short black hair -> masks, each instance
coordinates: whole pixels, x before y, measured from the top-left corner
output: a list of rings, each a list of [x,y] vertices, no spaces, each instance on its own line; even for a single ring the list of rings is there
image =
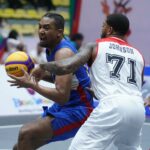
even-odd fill
[[[85,39],[84,38],[84,36],[80,33],[75,33],[77,34],[72,34],[70,37],[72,41],[81,40]]]
[[[113,28],[116,33],[117,31],[117,34],[121,35],[125,35],[129,30],[129,21],[127,17],[125,15],[117,13],[113,13],[115,14],[111,14],[107,16],[106,23]]]
[[[55,27],[58,29],[63,29],[64,31],[64,21],[65,23],[63,16],[61,15],[60,14],[47,12],[42,18],[44,17],[48,17],[54,19],[55,21]]]

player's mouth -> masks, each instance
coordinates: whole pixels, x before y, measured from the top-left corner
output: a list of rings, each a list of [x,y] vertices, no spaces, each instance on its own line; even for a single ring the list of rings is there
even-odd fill
[[[40,37],[40,41],[43,42],[47,41],[46,40],[46,37]]]
[[[48,44],[47,39],[46,37],[45,37],[40,37],[40,46],[43,47],[47,47],[47,42]]]

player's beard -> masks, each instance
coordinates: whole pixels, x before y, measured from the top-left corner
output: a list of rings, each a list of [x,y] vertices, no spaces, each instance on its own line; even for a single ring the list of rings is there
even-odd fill
[[[49,47],[49,43],[47,42],[40,41],[39,43],[41,47],[45,47],[45,48]]]
[[[104,31],[101,35],[101,38],[106,38],[106,33]]]

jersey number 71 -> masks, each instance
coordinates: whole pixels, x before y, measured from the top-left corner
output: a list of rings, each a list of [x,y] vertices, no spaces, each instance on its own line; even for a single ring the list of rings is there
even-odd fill
[[[115,78],[120,79],[120,71],[122,68],[125,62],[125,57],[118,55],[114,54],[110,54],[106,53],[106,63],[109,63],[113,64],[115,60],[115,63],[113,67],[113,69],[114,70],[110,71],[110,76],[111,78]],[[135,71],[136,61],[130,58],[128,58],[128,62],[130,69],[130,73],[128,77],[127,78],[127,82],[131,84],[135,84],[136,86]]]

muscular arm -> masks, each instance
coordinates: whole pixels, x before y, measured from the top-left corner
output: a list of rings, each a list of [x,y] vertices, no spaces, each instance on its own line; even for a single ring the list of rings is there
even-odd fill
[[[96,45],[96,43],[89,43],[85,46],[80,48],[79,52],[75,55],[69,58],[57,61],[55,61],[43,64],[40,64],[40,67],[44,70],[46,70],[54,74],[62,75],[63,74],[67,74],[73,72],[75,72],[79,66],[85,64],[90,59],[92,55],[93,49]]]
[[[33,88],[35,90],[42,95],[62,105],[66,103],[68,101],[70,94],[72,79],[72,74],[69,74],[65,75],[60,75],[62,76],[56,75],[55,80],[55,88],[43,87],[45,86],[39,85],[34,85]],[[56,53],[55,58],[56,62],[58,59],[58,61],[62,59],[64,59],[70,57],[75,54],[69,49],[62,49],[60,50]]]

